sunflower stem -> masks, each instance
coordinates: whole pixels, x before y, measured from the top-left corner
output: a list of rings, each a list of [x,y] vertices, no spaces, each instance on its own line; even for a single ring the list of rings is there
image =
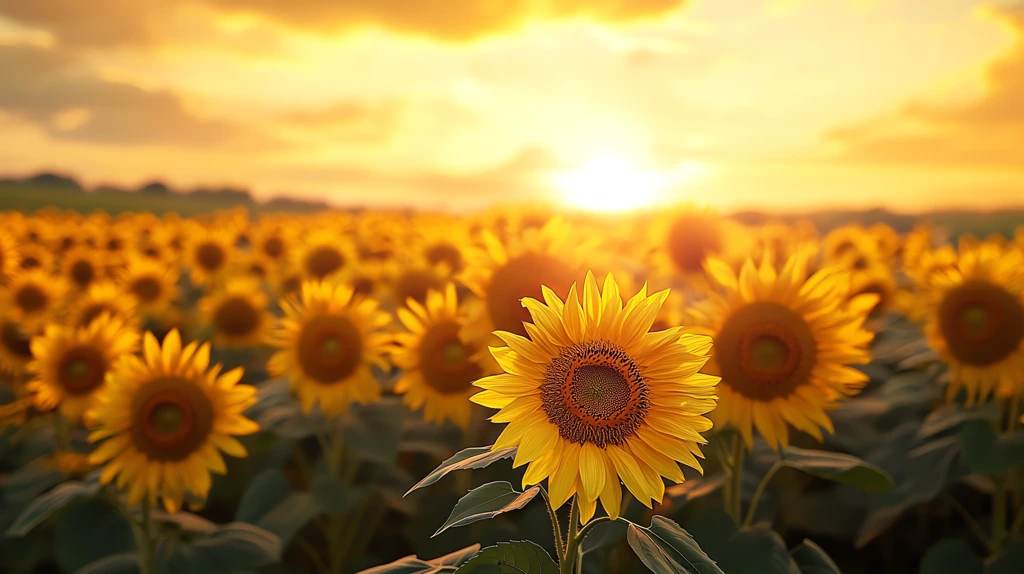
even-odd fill
[[[742,516],[742,488],[743,460],[745,452],[745,447],[740,436],[737,433],[733,438],[733,450],[731,468],[731,507],[727,509],[730,515],[738,525]]]
[[[551,503],[549,495],[546,489],[540,485],[540,491],[544,500],[545,504],[553,530],[553,536],[558,559],[559,563],[564,560],[564,545],[561,533],[559,521],[556,512]]]
[[[990,552],[994,550],[992,542],[981,527],[970,514],[970,512],[956,498],[945,492],[944,497],[950,501],[953,508],[962,518],[969,529],[985,546]]]
[[[574,498],[572,502],[565,550],[559,565],[560,574],[574,574],[574,567],[578,554],[578,550],[582,541],[578,534],[578,528],[580,517],[579,505]]]
[[[759,484],[754,494],[743,523],[743,527],[749,527],[752,523],[759,505],[761,499],[769,482],[774,476],[783,466],[782,461],[777,461],[766,473]]]
[[[1007,479],[996,478],[997,487],[993,495],[992,504],[992,543],[993,553],[998,552],[1002,547],[1006,540],[1007,530],[1007,514],[1006,510],[1007,502],[1007,498],[1006,500],[1008,476]]]
[[[141,520],[137,523],[133,523],[137,549],[140,574],[155,574],[155,551],[152,530],[151,507],[148,497],[141,502]]]

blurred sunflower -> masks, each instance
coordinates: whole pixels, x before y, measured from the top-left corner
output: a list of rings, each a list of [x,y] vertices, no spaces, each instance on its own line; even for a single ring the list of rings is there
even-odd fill
[[[8,286],[0,296],[0,308],[7,310],[11,319],[22,326],[26,331],[33,332],[39,329],[51,320],[66,291],[66,284],[61,278],[53,276],[41,270],[36,269],[18,273],[11,278]]]
[[[300,272],[305,280],[323,280],[341,271],[348,264],[355,260],[349,240],[333,231],[321,230],[309,234],[302,243],[297,261]]]
[[[256,388],[238,384],[243,374],[241,367],[222,374],[220,365],[209,367],[210,344],[190,343],[182,349],[180,334],[175,330],[168,333],[162,345],[148,331],[143,338],[144,360],[132,354],[125,356],[116,364],[96,397],[96,406],[87,413],[87,420],[95,421],[96,429],[88,437],[91,442],[103,441],[89,457],[92,464],[105,464],[99,479],[104,485],[117,478],[116,487],[127,490],[129,504],[136,504],[147,498],[152,505],[160,496],[167,512],[177,512],[188,493],[205,500],[211,485],[210,472],[222,474],[227,471],[220,451],[235,457],[246,457],[246,450],[233,436],[255,433],[259,425],[244,417],[243,412],[256,402]]]
[[[0,311],[0,372],[17,375],[24,372],[28,364],[33,359],[30,343],[33,332],[27,332],[17,322],[10,318],[9,314]]]
[[[137,302],[134,297],[129,296],[121,287],[110,281],[93,281],[86,291],[72,297],[67,312],[65,323],[72,327],[86,327],[97,318],[104,314],[108,314],[131,326],[137,326],[138,320],[136,313]]]
[[[574,283],[564,303],[551,289],[543,287],[543,302],[530,298],[522,300],[534,320],[527,328],[529,339],[506,331],[496,333],[509,346],[490,349],[505,373],[480,379],[475,385],[484,389],[470,400],[487,407],[502,409],[490,419],[507,425],[493,446],[495,450],[518,445],[514,466],[529,464],[522,484],[535,484],[547,478],[552,505],[558,507],[576,493],[583,523],[591,520],[599,498],[609,517],[618,518],[621,508],[620,479],[637,499],[646,506],[663,498],[665,487],[662,476],[679,483],[685,479],[676,461],[699,470],[700,444],[706,442],[700,434],[713,426],[704,415],[715,408],[717,377],[698,373],[712,344],[709,337],[684,333],[678,326],[654,334],[648,331],[669,292],[664,291],[648,296],[645,287],[624,304],[615,281],[609,274],[600,292],[592,273],[588,273],[580,297]]]
[[[352,287],[324,282],[304,282],[299,298],[280,302],[285,316],[279,320],[271,343],[280,350],[268,361],[268,368],[273,376],[287,376],[305,412],[309,412],[318,403],[326,416],[335,417],[345,413],[352,402],[362,403],[376,401],[381,393],[369,365],[388,368],[384,355],[391,337],[382,330],[391,323],[391,316],[378,310],[377,301],[367,298],[354,298]]]
[[[101,256],[93,249],[86,247],[82,248],[75,248],[67,252],[60,261],[61,272],[73,288],[79,291],[84,291],[95,281],[100,280],[105,274],[106,270]]]
[[[178,296],[178,287],[179,273],[177,268],[171,264],[147,259],[140,257],[131,258],[120,277],[120,282],[128,295],[134,299],[137,304],[137,313],[142,316],[151,316],[158,317],[167,313]]]
[[[778,273],[768,258],[763,259],[759,270],[749,258],[737,276],[724,261],[708,260],[708,275],[720,288],[690,310],[695,331],[712,335],[716,347],[705,371],[723,377],[717,389],[721,401],[711,416],[717,425],[732,424],[742,435],[749,450],[752,445],[754,426],[772,448],[789,444],[788,424],[822,441],[821,427],[831,433],[834,429],[826,412],[835,407],[838,399],[857,393],[869,377],[845,365],[867,363],[870,359],[869,344],[874,335],[862,327],[869,310],[875,305],[878,295],[866,294],[849,299],[850,274],[834,268],[825,268],[808,277],[806,255],[794,255]]]
[[[80,422],[84,413],[91,405],[94,395],[103,385],[106,375],[121,356],[136,352],[139,342],[139,334],[118,319],[104,313],[87,326],[76,328],[50,324],[41,336],[34,337],[31,342],[32,360],[26,368],[35,376],[25,387],[34,393],[34,405],[41,410],[50,410],[59,406],[60,413],[70,421]]]
[[[897,298],[899,287],[894,274],[890,267],[880,262],[874,262],[865,269],[852,272],[851,277],[850,297],[856,297],[863,294],[870,293],[877,295],[877,301],[869,311],[869,315],[880,315],[894,308]]]
[[[400,265],[393,279],[392,287],[395,306],[402,306],[408,299],[412,299],[421,305],[426,303],[427,293],[432,290],[439,291],[444,289],[449,277],[448,271],[442,266],[435,266],[422,261],[421,263],[405,263]]]
[[[256,281],[246,278],[237,278],[228,281],[225,287],[216,289],[199,301],[199,309],[207,322],[212,325],[214,334],[213,342],[217,345],[232,347],[251,346],[263,343],[272,324],[273,317],[267,311],[268,298]]]
[[[0,228],[0,286],[5,285],[9,279],[10,275],[20,268],[20,258],[15,237],[6,231]]]
[[[826,234],[822,241],[822,256],[825,264],[841,264],[845,267],[853,269],[866,269],[874,262],[882,261],[883,257],[878,248],[878,243],[868,230],[858,224],[851,224],[838,227]]]
[[[653,271],[659,282],[668,285],[679,284],[702,287],[706,281],[703,266],[704,261],[711,256],[738,263],[741,253],[744,257],[754,247],[755,237],[751,232],[735,221],[719,216],[710,210],[685,207],[656,219],[650,227]]]
[[[968,406],[978,400],[983,402],[996,387],[1022,389],[1024,378],[1024,256],[1019,249],[1003,247],[995,243],[984,243],[973,246],[962,245],[955,268],[936,274],[920,295],[921,315],[927,317],[925,331],[931,345],[949,365],[952,375],[947,391],[947,399],[952,400],[963,388]]]
[[[19,268],[24,271],[33,270],[39,270],[48,273],[52,271],[54,266],[54,255],[47,246],[40,244],[26,243],[19,246]]]
[[[447,418],[464,429],[469,426],[471,409],[468,399],[474,392],[473,383],[485,373],[476,358],[482,347],[468,343],[460,336],[465,316],[460,310],[454,284],[448,282],[443,292],[429,291],[425,306],[410,298],[406,307],[397,309],[398,318],[408,331],[395,335],[396,346],[391,353],[394,364],[405,371],[395,386],[395,392],[404,393],[404,402],[412,410],[424,409],[424,418],[429,422],[441,423]]]
[[[279,264],[287,259],[294,248],[289,228],[285,225],[261,220],[253,229],[251,235],[251,249],[257,254],[266,260],[272,261]]]
[[[875,242],[877,249],[880,253],[885,261],[888,262],[899,255],[903,247],[903,240],[899,233],[888,224],[879,222],[873,225],[868,228],[868,232]]]
[[[220,230],[205,228],[196,225],[194,231],[195,235],[187,245],[186,252],[190,275],[192,282],[197,285],[206,285],[215,283],[222,279],[235,253],[234,240],[229,230]]]
[[[467,336],[473,340],[481,339],[496,329],[524,335],[526,330],[522,322],[530,320],[530,315],[520,302],[523,297],[541,298],[541,285],[546,286],[560,296],[567,296],[570,287],[582,274],[582,256],[578,244],[574,244],[569,226],[560,218],[554,218],[539,229],[532,228],[509,237],[507,244],[502,243],[488,231],[482,231],[483,248],[471,250],[467,255],[467,267],[458,279],[480,298],[481,303],[473,314],[472,320],[467,326]]]

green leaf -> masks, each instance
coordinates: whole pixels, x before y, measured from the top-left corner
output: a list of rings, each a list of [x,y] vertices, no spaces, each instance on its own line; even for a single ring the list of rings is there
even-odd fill
[[[196,532],[201,533],[208,532],[212,532],[216,527],[215,523],[192,513],[180,511],[175,513],[168,513],[158,510],[154,510],[151,514],[152,520],[163,523],[172,524],[181,530],[187,532]]]
[[[645,565],[656,574],[724,574],[723,570],[702,550],[692,536],[673,521],[661,516],[654,516],[650,528],[630,523],[627,532],[627,540],[630,546]]]
[[[272,510],[258,520],[255,524],[264,530],[274,534],[278,537],[281,544],[287,546],[298,532],[315,517],[324,512],[323,508],[311,494],[303,492],[297,492],[291,494]]]
[[[347,485],[338,478],[325,475],[318,475],[310,488],[310,493],[327,513],[342,513],[354,508],[360,499],[359,493],[354,492],[352,487]]]
[[[73,572],[105,556],[128,552],[135,550],[132,528],[125,517],[109,503],[101,499],[93,498],[69,505],[58,514],[54,522],[54,556],[65,572]]]
[[[858,486],[870,493],[881,493],[893,488],[894,482],[890,475],[876,466],[850,455],[825,451],[809,450],[792,447],[787,447],[782,451],[781,460],[784,465],[833,482]]]
[[[282,545],[280,538],[276,535],[251,524],[236,522],[218,527],[214,532],[187,545],[178,548],[167,567],[170,572],[188,572],[192,574],[218,574],[248,569],[255,569],[279,561],[281,557]]]
[[[46,520],[55,513],[65,506],[74,501],[95,496],[101,486],[97,483],[87,483],[76,481],[70,481],[58,485],[49,491],[35,498],[25,509],[8,529],[6,533],[8,536],[21,537]]]
[[[344,418],[345,424],[344,444],[347,450],[355,453],[364,460],[385,464],[393,464],[398,455],[402,436],[401,425],[397,423],[403,419],[404,409],[400,397],[391,397],[375,403],[353,406],[348,416]]]
[[[995,557],[986,565],[985,574],[1018,574],[1024,571],[1024,541],[1020,540],[1015,540],[1010,543],[1005,551]]]
[[[719,558],[719,566],[729,574],[799,574],[798,566],[789,553],[781,536],[764,523],[750,528],[746,528],[734,534],[728,541]]]
[[[138,565],[138,556],[133,552],[129,552],[118,554],[110,555],[93,562],[77,570],[74,574],[138,574],[140,571]]]
[[[816,544],[807,538],[802,543],[791,551],[791,556],[796,563],[801,574],[841,574],[840,570],[833,560]]]
[[[486,447],[473,447],[462,450],[445,461],[406,492],[406,495],[416,490],[433,484],[452,471],[459,470],[484,468],[501,459],[514,457],[517,447],[510,447],[496,451],[492,451],[492,446]]]
[[[559,567],[543,548],[530,541],[519,541],[515,542],[500,542],[495,546],[484,549],[456,570],[457,574],[559,574]]]
[[[626,537],[628,524],[624,521],[612,521],[602,522],[594,527],[582,543],[581,548],[583,555],[600,550],[607,547],[613,546],[618,543]]]
[[[967,542],[957,538],[947,538],[939,541],[929,548],[922,559],[919,570],[919,574],[983,574],[984,568],[982,562],[973,552]]]
[[[281,470],[272,468],[261,472],[252,479],[242,498],[236,511],[235,520],[241,522],[256,523],[263,517],[269,513],[291,494],[292,488],[287,478]]]
[[[539,492],[539,487],[535,486],[528,489],[524,492],[517,492],[509,482],[499,481],[485,484],[471,491],[459,500],[448,519],[432,536],[433,538],[449,528],[464,526],[481,520],[490,519],[500,514],[522,508],[532,500]]]
[[[999,436],[989,421],[973,421],[964,425],[960,432],[961,444],[965,460],[971,472],[984,475],[999,475],[1020,466],[1024,466],[1024,434],[1015,434],[1007,436]]]
[[[432,574],[453,571],[471,558],[477,555],[480,550],[480,544],[474,544],[466,548],[432,560],[422,560],[413,555],[407,556],[388,564],[375,567],[362,571],[357,574]]]

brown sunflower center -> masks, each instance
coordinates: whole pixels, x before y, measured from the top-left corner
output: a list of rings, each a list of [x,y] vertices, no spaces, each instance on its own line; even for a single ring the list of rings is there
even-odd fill
[[[984,281],[977,280],[967,282],[951,290],[942,300],[939,310],[939,325],[951,354],[961,362],[977,366],[989,365],[1003,360],[1019,348],[1024,336],[1024,308],[1019,298],[999,286]]]
[[[67,252],[76,245],[77,241],[72,237],[65,237],[61,240],[60,247],[61,251]]]
[[[104,356],[96,347],[89,345],[81,345],[70,349],[60,358],[57,370],[59,381],[66,392],[73,395],[82,395],[87,394],[99,386],[103,382],[108,366]]]
[[[160,282],[155,277],[145,276],[136,279],[131,284],[131,291],[142,303],[151,303],[157,300],[160,296],[162,292],[162,287]]]
[[[395,285],[395,291],[398,302],[404,304],[407,299],[411,298],[420,303],[425,303],[427,296],[428,290],[441,290],[445,283],[436,274],[424,269],[411,268],[404,271],[398,278]]]
[[[425,382],[442,394],[460,393],[470,388],[473,382],[481,377],[483,373],[479,366],[470,359],[474,352],[472,348],[464,344],[459,337],[459,325],[454,322],[443,322],[431,326],[424,335],[420,350],[420,362]]]
[[[214,406],[204,391],[192,380],[174,377],[166,377],[151,381],[139,388],[131,404],[131,411],[133,415],[132,436],[135,447],[150,459],[168,462],[183,460],[195,452],[205,443],[213,428]]]
[[[721,372],[723,384],[750,399],[765,401],[787,396],[800,386],[809,382],[817,356],[817,345],[810,327],[800,315],[782,304],[770,302],[753,302],[744,306],[731,315],[722,327],[716,340],[716,358]]]
[[[375,289],[375,282],[370,278],[365,276],[361,276],[355,278],[352,282],[352,286],[354,294],[357,295],[367,296],[372,295]]]
[[[265,278],[267,274],[267,270],[262,264],[257,262],[254,262],[249,265],[248,269],[249,273],[253,276],[261,279]]]
[[[496,329],[512,332],[526,336],[526,331],[522,323],[532,321],[529,312],[521,305],[521,299],[527,297],[540,300],[542,296],[541,285],[549,287],[562,298],[566,297],[570,287],[576,278],[563,261],[545,254],[530,253],[510,260],[495,272],[487,289],[485,298],[489,316]]]
[[[4,322],[0,331],[0,340],[9,352],[23,359],[32,359],[32,354],[30,344],[30,339],[17,324],[10,322]]]
[[[199,245],[196,250],[196,260],[199,266],[208,271],[214,271],[220,269],[224,262],[226,256],[223,249],[218,244],[211,242],[207,242]]]
[[[305,267],[308,274],[319,279],[321,279],[342,268],[345,264],[345,260],[343,256],[338,250],[333,247],[324,245],[316,248],[310,252],[305,261]]]
[[[250,334],[258,327],[260,320],[259,310],[243,297],[235,296],[227,299],[214,311],[213,321],[217,330],[230,336],[241,336]]]
[[[74,263],[70,270],[71,279],[80,287],[84,287],[89,285],[95,277],[95,270],[91,264],[88,261],[80,260],[75,262]]]
[[[461,271],[463,264],[460,250],[455,246],[449,243],[436,243],[427,248],[425,255],[429,262],[435,265],[444,263],[453,272]]]
[[[275,259],[282,255],[284,251],[284,241],[279,237],[270,237],[262,243],[263,252],[268,256]]]
[[[301,288],[301,279],[296,276],[291,276],[284,280],[282,284],[282,289],[284,292],[289,294],[298,292]]]
[[[45,291],[36,285],[29,284],[22,287],[18,290],[15,297],[15,301],[19,308],[28,313],[32,313],[40,311],[46,308],[49,298]]]
[[[26,255],[21,259],[20,266],[24,270],[28,270],[40,268],[42,265],[40,259],[33,255]]]
[[[363,341],[359,329],[347,317],[326,315],[311,319],[302,329],[298,339],[297,355],[299,365],[307,376],[317,382],[324,384],[331,384],[343,381],[355,373],[361,362]]]
[[[610,342],[601,340],[581,343],[568,347],[548,365],[544,381],[541,386],[542,407],[549,420],[558,427],[561,438],[577,443],[590,442],[602,448],[609,444],[620,445],[640,427],[650,407],[648,387],[639,367],[624,349]]]
[[[677,269],[684,272],[701,272],[703,263],[706,257],[720,252],[724,243],[722,232],[718,224],[708,217],[692,215],[684,215],[677,218],[669,230],[666,248],[670,258]]]
[[[106,250],[113,252],[120,251],[123,247],[123,241],[118,238],[112,238],[107,241],[106,246]]]

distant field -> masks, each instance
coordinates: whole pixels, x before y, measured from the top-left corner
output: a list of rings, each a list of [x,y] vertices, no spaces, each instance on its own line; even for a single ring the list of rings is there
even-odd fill
[[[30,213],[42,208],[54,207],[86,213],[96,210],[102,210],[115,215],[126,211],[151,212],[156,214],[175,213],[187,217],[235,207],[237,202],[208,197],[191,197],[187,194],[171,193],[162,195],[111,191],[83,192],[18,184],[0,185],[0,210],[15,210]],[[281,211],[312,211],[318,209],[313,206],[298,206],[287,209],[253,202],[245,204],[252,212]]]

